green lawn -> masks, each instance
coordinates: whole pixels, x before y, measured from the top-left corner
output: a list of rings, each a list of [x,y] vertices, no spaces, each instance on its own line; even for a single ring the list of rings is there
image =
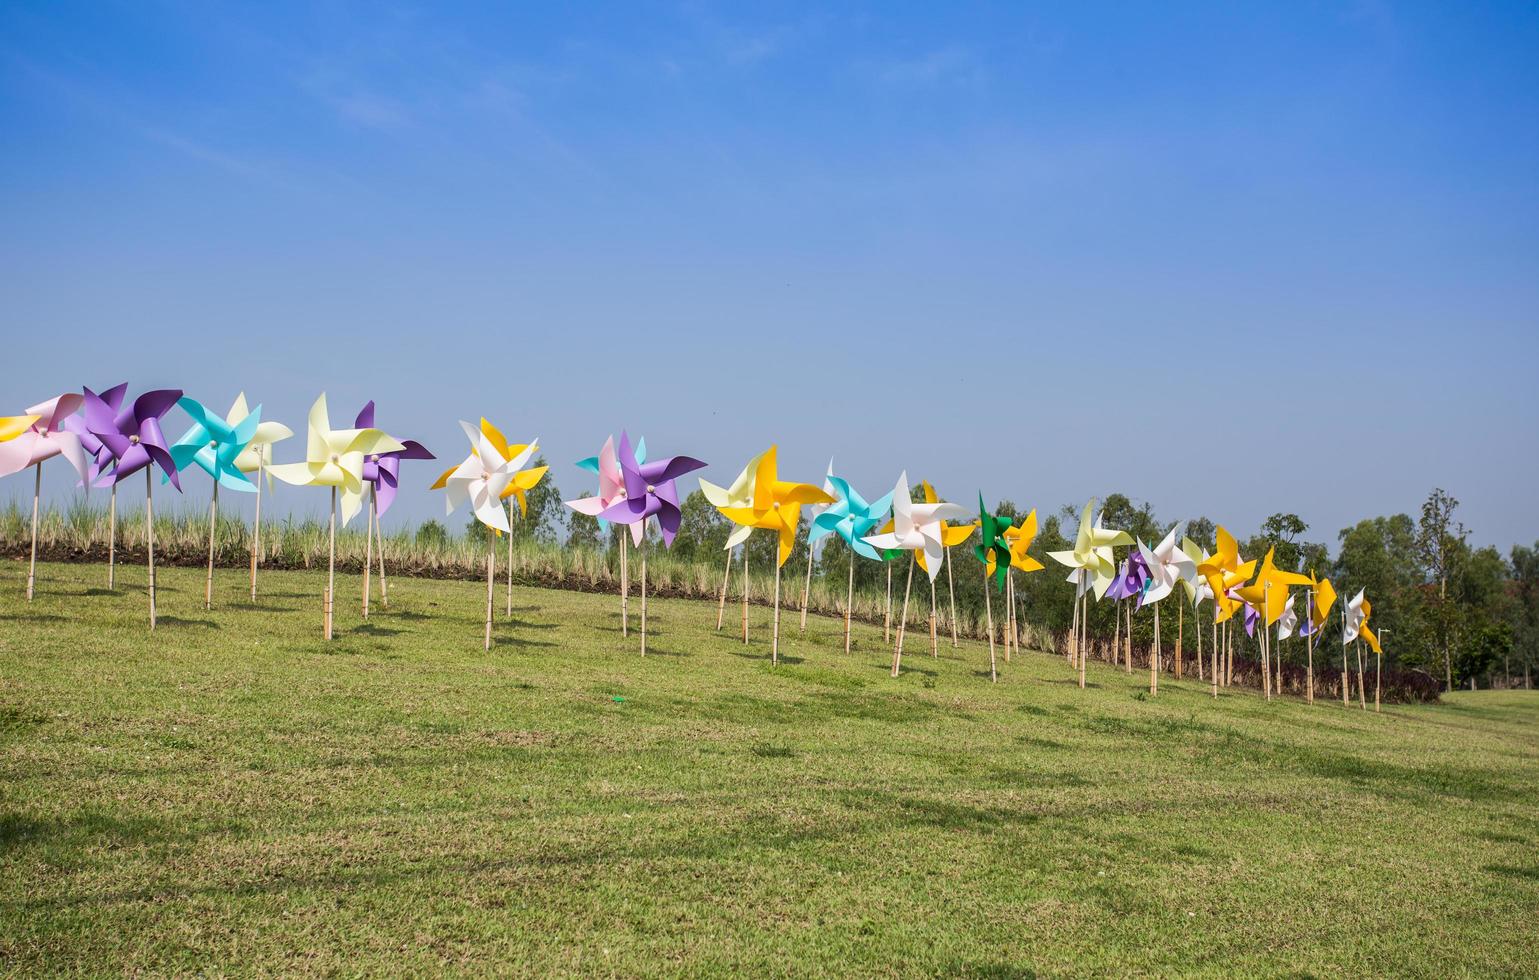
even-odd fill
[[[357,578],[340,579],[336,641],[319,639],[321,573],[266,573],[259,609],[246,603],[244,572],[220,572],[214,612],[203,611],[201,569],[162,571],[159,630],[147,633],[142,568],[124,567],[111,594],[100,566],[42,566],[37,602],[21,600],[25,566],[6,562],[0,581],[0,964],[7,972],[676,973],[1498,975],[1539,974],[1539,694],[1459,693],[1440,706],[1363,711],[1232,694],[1215,703],[1200,682],[1163,679],[1157,700],[1142,694],[1148,676],[1095,665],[1082,693],[1059,657],[1024,654],[988,684],[986,647],[969,642],[932,660],[924,630],[911,633],[903,677],[893,681],[880,630],[857,626],[855,652],[842,653],[842,622],[814,617],[804,637],[786,614],[780,667],[768,664],[768,610],[752,609],[753,644],[715,629],[714,603],[652,602],[649,656],[619,634],[618,598],[519,588],[512,621],[503,620],[500,582],[494,650],[481,650],[484,589],[473,583],[391,579],[391,609],[359,619]]]

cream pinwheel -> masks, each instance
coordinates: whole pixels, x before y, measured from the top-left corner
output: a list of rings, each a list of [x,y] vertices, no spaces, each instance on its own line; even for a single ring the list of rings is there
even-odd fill
[[[893,531],[864,537],[865,541],[879,550],[896,550],[912,552],[916,557],[922,553],[926,559],[925,570],[932,584],[944,560],[944,542],[943,523],[969,517],[968,509],[958,504],[942,502],[916,503],[912,501],[906,471],[899,478],[892,495]],[[901,668],[901,658],[913,569],[912,563],[909,568],[891,675],[897,677]]]
[[[699,482],[702,492],[709,503],[725,516],[729,510],[737,511],[752,510],[754,499],[754,484],[763,453],[751,458],[729,487],[723,488],[701,478]],[[750,524],[739,524],[729,533],[724,549],[728,555],[719,605],[717,630],[721,629],[723,624],[725,600],[730,577],[731,549],[745,541],[755,528]],[[748,574],[746,548],[741,553],[743,569],[742,609],[742,640],[745,645],[748,641]]]
[[[250,562],[250,599],[255,602],[257,594],[257,571],[263,559],[261,544],[262,476],[273,461],[273,444],[294,436],[292,430],[282,423],[268,420],[260,422],[253,437],[235,458],[235,468],[249,476],[256,489]],[[239,392],[225,418],[232,425],[238,425],[252,413],[243,392]],[[272,478],[269,474],[266,481],[270,492],[272,488]]]
[[[1080,687],[1085,687],[1088,633],[1087,593],[1093,591],[1098,601],[1115,581],[1117,570],[1113,547],[1133,545],[1133,539],[1125,532],[1106,529],[1102,525],[1100,516],[1094,516],[1097,499],[1091,498],[1083,509],[1072,550],[1050,552],[1049,556],[1062,565],[1072,570],[1066,580],[1076,585],[1075,605],[1069,650],[1071,665],[1078,668]]]
[[[513,484],[517,473],[537,449],[538,439],[524,446],[513,457],[504,456],[505,440],[500,443],[489,434],[498,431],[483,418],[480,429],[464,420],[460,424],[471,444],[471,451],[463,462],[443,474],[432,487],[445,489],[445,514],[452,514],[460,505],[468,502],[476,519],[496,532],[509,533],[511,529],[508,514],[501,502]],[[495,538],[489,537],[487,559],[487,594],[484,649],[490,649],[495,568]]]
[[[330,426],[326,398],[322,392],[309,412],[306,461],[271,465],[266,470],[279,480],[297,486],[322,486],[331,488],[331,511],[329,543],[328,581],[324,602],[324,637],[329,640],[332,636],[335,572],[335,550],[338,490],[353,491],[344,506],[342,521],[344,525],[361,509],[361,493],[363,468],[367,454],[400,451],[406,447],[377,428],[333,430]]]
[[[777,560],[775,570],[775,592],[772,634],[772,663],[778,663],[779,605],[781,568],[793,552],[802,506],[812,504],[830,505],[836,501],[833,495],[812,484],[779,480],[777,468],[777,447],[773,445],[760,456],[752,482],[752,501],[749,507],[729,507],[722,510],[723,514],[741,529],[762,528],[776,532],[778,539]]]

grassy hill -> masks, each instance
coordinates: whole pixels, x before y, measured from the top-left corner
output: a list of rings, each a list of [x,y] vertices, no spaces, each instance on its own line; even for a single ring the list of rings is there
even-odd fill
[[[1455,694],[1440,705],[1368,711],[1231,693],[1215,703],[1202,683],[1164,678],[1157,700],[1146,697],[1147,678],[1092,663],[1089,690],[1075,688],[1061,658],[1020,655],[989,685],[986,647],[972,641],[932,659],[923,629],[910,632],[903,676],[894,681],[881,631],[857,625],[854,653],[842,652],[842,622],[814,617],[804,637],[785,615],[781,666],[768,664],[768,609],[752,609],[752,644],[715,629],[715,605],[682,600],[651,602],[649,656],[619,634],[617,598],[519,588],[511,621],[498,614],[493,651],[480,648],[485,590],[466,582],[391,579],[391,608],[359,619],[357,578],[340,579],[336,641],[320,641],[319,573],[267,573],[258,609],[246,602],[244,574],[222,572],[213,612],[202,610],[202,570],[169,568],[161,575],[160,630],[147,633],[142,568],[124,567],[111,594],[99,567],[43,565],[35,603],[21,601],[24,566],[6,563],[0,590],[0,962],[7,971],[687,973],[1086,974],[1535,974],[1539,877],[1539,696],[1528,692]]]

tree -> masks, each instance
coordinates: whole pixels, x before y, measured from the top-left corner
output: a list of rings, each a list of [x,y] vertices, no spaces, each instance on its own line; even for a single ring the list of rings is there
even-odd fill
[[[1539,541],[1531,547],[1518,545],[1511,549],[1511,564],[1514,598],[1512,613],[1515,624],[1514,646],[1524,667],[1525,685],[1530,685],[1532,667],[1539,654]]]
[[[1289,513],[1276,513],[1267,518],[1261,526],[1262,538],[1268,548],[1274,550],[1274,561],[1278,568],[1290,571],[1298,571],[1301,549],[1296,542],[1297,538],[1308,530],[1309,525],[1295,514]]]
[[[575,511],[567,515],[568,529],[566,542],[569,547],[598,550],[602,547],[602,543],[598,519]],[[589,498],[593,495],[586,490],[579,494],[579,499]]]
[[[1435,488],[1424,503],[1416,540],[1417,551],[1432,581],[1438,584],[1435,621],[1444,661],[1446,688],[1453,689],[1453,670],[1451,650],[1452,618],[1449,608],[1447,590],[1448,580],[1454,572],[1455,553],[1464,542],[1468,530],[1453,516],[1459,505],[1459,501],[1440,488]]]

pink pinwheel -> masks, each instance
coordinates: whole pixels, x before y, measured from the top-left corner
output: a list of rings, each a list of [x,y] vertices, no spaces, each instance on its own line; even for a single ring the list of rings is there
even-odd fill
[[[366,543],[366,556],[363,580],[363,617],[368,618],[371,568],[373,563],[372,549],[377,536],[379,547],[379,577],[382,603],[388,608],[388,595],[385,576],[383,535],[380,519],[392,505],[398,489],[400,461],[404,459],[430,460],[437,458],[421,444],[413,440],[399,440],[404,448],[393,452],[371,453],[365,457],[361,478],[362,483],[370,489],[370,512]],[[375,429],[375,403],[370,399],[355,419],[355,429]],[[344,489],[344,496],[352,491]]]
[[[597,456],[580,461],[578,465],[599,475],[599,491],[597,496],[581,497],[564,503],[576,512],[599,519],[601,530],[607,531],[609,522],[600,515],[625,497],[625,482],[616,453],[613,436],[609,435]],[[619,536],[621,546],[620,573],[622,636],[628,635],[628,548],[626,535],[622,531]],[[644,449],[636,454],[639,460],[644,458]]]
[[[29,603],[34,595],[37,528],[41,481],[41,464],[48,459],[62,455],[69,461],[83,481],[89,472],[85,451],[78,436],[64,427],[64,422],[80,408],[82,395],[66,393],[27,409],[23,417],[12,420],[19,430],[9,429],[16,434],[0,442],[0,477],[11,475],[31,467],[35,469],[31,548],[26,596]]]
[[[182,390],[162,389],[144,393],[127,409],[116,409],[102,397],[88,391],[85,400],[85,424],[90,433],[100,440],[114,458],[113,483],[118,483],[141,469],[145,471],[146,493],[146,528],[150,625],[152,631],[156,625],[152,480],[153,468],[158,465],[174,487],[181,491],[177,468],[161,427],[160,421],[182,397]]]
[[[676,482],[678,477],[706,466],[705,462],[686,456],[677,456],[639,463],[626,433],[623,429],[617,457],[623,485],[617,498],[597,516],[614,523],[630,525],[634,541],[641,550],[642,561],[641,584],[641,654],[645,654],[646,632],[646,549],[641,547],[645,539],[645,527],[649,518],[656,517],[665,547],[670,547],[682,521]]]

